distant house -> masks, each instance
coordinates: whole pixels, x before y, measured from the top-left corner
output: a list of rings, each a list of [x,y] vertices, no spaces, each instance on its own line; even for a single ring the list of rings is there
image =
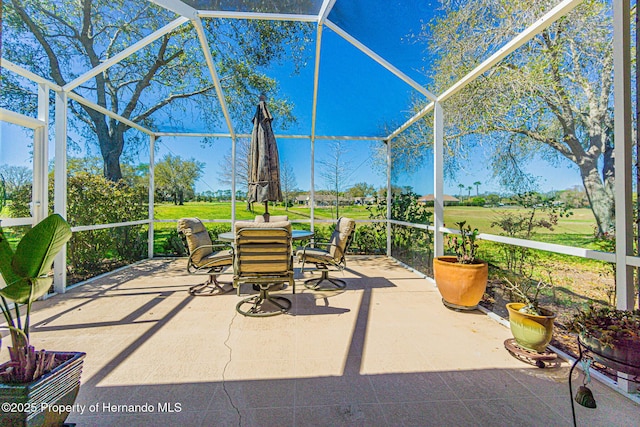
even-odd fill
[[[315,205],[319,207],[326,206],[334,206],[336,200],[335,196],[331,195],[323,194],[315,194]],[[295,203],[299,205],[310,205],[310,198],[309,194],[300,194],[295,199]],[[353,199],[345,197],[339,197],[339,202],[341,206],[349,205],[354,203]]]
[[[308,205],[309,203],[309,195],[307,194],[302,194],[297,196],[296,196],[294,200],[294,203],[298,205]]]
[[[375,197],[368,196],[370,197],[354,197],[353,200],[353,204],[358,205],[371,205],[375,203]]]
[[[418,203],[425,205],[427,205],[432,206],[434,202],[434,195],[432,194],[427,194],[418,198]],[[444,194],[443,197],[443,201],[445,206],[447,205],[456,204],[460,202],[461,201],[457,198],[453,196]]]

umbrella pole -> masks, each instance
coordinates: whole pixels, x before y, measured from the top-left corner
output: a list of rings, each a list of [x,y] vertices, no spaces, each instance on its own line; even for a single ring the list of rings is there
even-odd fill
[[[265,207],[265,211],[263,216],[265,220],[265,222],[269,222],[268,204],[268,201],[265,201],[264,203]]]

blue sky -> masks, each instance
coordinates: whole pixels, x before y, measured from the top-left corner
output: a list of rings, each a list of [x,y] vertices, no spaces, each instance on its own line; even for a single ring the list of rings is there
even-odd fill
[[[329,29],[325,28],[323,35],[316,131],[316,135],[383,136],[410,117],[411,98],[416,91]],[[433,12],[433,2],[416,2],[413,6],[401,1],[394,1],[395,7],[387,8],[385,15],[378,12],[382,9],[369,5],[364,8],[360,2],[338,2],[341,6],[332,12],[330,19],[420,84],[428,84],[420,69],[425,63],[425,46],[408,40],[408,33],[419,29],[421,19],[427,19]],[[298,76],[291,76],[292,66],[282,65],[274,66],[264,71],[279,81],[281,92],[295,103],[294,113],[298,121],[297,125],[287,130],[280,129],[277,116],[273,123],[276,133],[310,134],[311,123],[315,42],[308,47],[310,60]],[[217,190],[224,187],[218,180],[222,156],[230,152],[230,139],[220,139],[210,147],[201,147],[200,138],[163,138],[158,145],[157,160],[168,153],[205,162],[204,176],[197,184],[197,191]],[[348,141],[346,155],[354,172],[346,180],[351,184],[366,182],[376,187],[387,185],[383,170],[374,169],[369,141]],[[540,189],[544,191],[562,189],[581,184],[577,170],[566,161],[558,167],[553,167],[538,159],[527,166],[528,171],[540,177]],[[310,144],[308,140],[282,139],[278,141],[281,160],[292,164],[299,189],[308,189],[310,180]],[[31,138],[15,127],[4,124],[0,127],[0,163],[29,165],[29,146]],[[445,181],[445,193],[458,194],[458,184],[472,186],[475,181],[483,182],[480,191],[504,191],[492,177],[486,161],[464,163],[456,179]],[[424,166],[400,177],[394,184],[411,186],[419,194],[433,193],[433,175],[431,162],[427,161]],[[319,163],[326,155],[327,141],[316,140],[316,159]],[[326,188],[320,175],[320,165],[316,162],[316,189]],[[146,152],[138,160],[147,163]],[[95,147],[91,155],[99,155]]]

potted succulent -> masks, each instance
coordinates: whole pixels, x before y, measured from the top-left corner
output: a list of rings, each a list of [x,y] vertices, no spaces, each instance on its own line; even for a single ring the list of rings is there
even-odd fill
[[[545,352],[546,348],[553,336],[553,327],[556,316],[551,310],[539,306],[538,298],[541,290],[550,286],[550,285],[541,281],[534,285],[530,279],[522,282],[512,282],[505,278],[505,282],[503,286],[517,302],[513,302],[506,304],[509,315],[510,330],[518,345],[527,350],[541,353]],[[529,290],[534,289],[533,296],[529,297]]]
[[[609,307],[597,307],[591,304],[587,310],[579,311],[573,318],[569,324],[569,330],[578,333],[580,342],[589,350],[594,360],[617,371],[636,376],[640,376],[640,310],[620,310]]]
[[[55,256],[71,237],[71,228],[59,214],[49,216],[29,230],[19,242],[14,253],[0,226],[0,272],[6,285],[0,290],[0,307],[13,344],[9,349],[10,361],[0,365],[0,425],[19,426],[62,425],[70,412],[59,409],[73,405],[78,392],[84,353],[55,352],[42,350],[38,351],[30,344],[29,338],[32,303],[47,293],[53,281],[50,271]],[[21,305],[26,306],[22,316]]]
[[[486,289],[488,274],[488,263],[476,258],[478,229],[473,229],[464,221],[456,223],[460,231],[460,235],[449,235],[447,242],[449,249],[455,252],[456,256],[442,256],[434,258],[433,265],[436,284],[441,294],[443,303],[450,308],[458,310],[474,310],[482,298]]]

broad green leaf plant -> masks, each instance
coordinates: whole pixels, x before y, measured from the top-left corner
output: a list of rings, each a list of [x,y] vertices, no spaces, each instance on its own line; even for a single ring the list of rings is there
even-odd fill
[[[9,348],[11,360],[5,370],[0,373],[0,379],[6,382],[30,382],[52,368],[54,362],[53,355],[44,351],[36,352],[29,342],[30,315],[33,302],[47,293],[53,282],[53,277],[49,274],[55,257],[72,235],[71,229],[67,222],[57,213],[49,216],[29,230],[19,242],[14,252],[0,226],[0,272],[5,282],[6,286],[0,290],[1,308],[11,335],[13,347]],[[27,305],[23,320],[20,310],[20,305]],[[15,303],[12,309],[9,301]]]

